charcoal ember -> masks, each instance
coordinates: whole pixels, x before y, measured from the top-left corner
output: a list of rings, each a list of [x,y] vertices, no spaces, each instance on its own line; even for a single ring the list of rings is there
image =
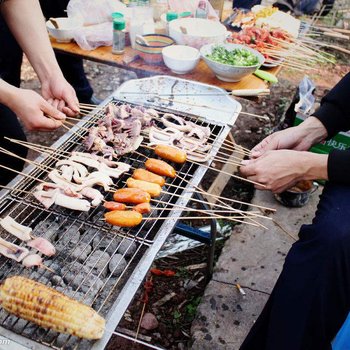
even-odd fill
[[[58,261],[49,260],[45,260],[45,265],[49,267],[57,273],[55,274],[61,274],[61,266],[64,266],[65,262],[63,260],[60,264]]]
[[[17,321],[17,317],[15,315],[7,314],[8,316],[3,323],[4,326],[7,327],[12,328],[16,321]]]
[[[60,231],[59,230],[57,239],[59,243],[65,245],[69,244],[69,246],[74,246],[79,242],[80,238],[80,226],[76,225],[70,225],[72,226],[67,226],[66,229]]]
[[[94,238],[93,243],[93,248],[96,249],[100,250],[104,250],[109,254],[113,254],[116,252],[119,245],[121,241],[121,238],[116,236],[112,239],[108,238],[105,234],[99,234]]]
[[[141,322],[141,327],[144,329],[149,330],[153,330],[157,328],[159,324],[159,323],[155,315],[149,312],[148,312],[144,314],[144,315]]]
[[[29,322],[23,319],[18,319],[18,321],[14,324],[13,329],[16,332],[21,333],[24,328],[25,328],[27,323]]]
[[[67,265],[62,268],[62,276],[65,282],[66,283],[70,285],[74,288],[76,288],[80,286],[84,281],[84,280],[88,279],[87,276],[89,275],[90,269],[87,267],[77,262],[75,262]]]
[[[115,254],[109,263],[109,269],[113,277],[114,276],[119,276],[125,269],[127,265],[127,263],[123,256],[120,254]]]
[[[124,239],[118,248],[118,253],[122,255],[127,258],[131,256],[135,253],[137,246],[138,245],[134,242],[127,239]]]
[[[59,334],[55,341],[53,345],[57,347],[58,348],[62,348],[66,344],[69,339],[70,335],[61,333],[62,334]],[[66,347],[65,348],[66,350]]]
[[[106,252],[98,250],[97,250],[91,254],[85,264],[85,266],[91,269],[94,274],[104,277],[106,276],[108,269],[108,264],[110,259],[110,255]]]
[[[0,322],[2,323],[8,315],[8,313],[3,310],[4,309],[1,309],[0,314]]]
[[[33,271],[30,276],[29,278],[36,281],[41,283],[43,284],[47,284],[49,281],[47,277],[43,275],[43,271],[41,270],[37,271]]]
[[[113,287],[113,293],[115,294],[119,294],[118,289],[116,286],[118,278],[116,277],[110,277],[102,288],[97,299],[96,300],[93,305],[93,308],[97,310],[101,308],[100,312],[103,313],[110,310],[111,302],[111,301],[108,297],[110,292]]]
[[[57,238],[57,234],[60,228],[60,227],[59,223],[51,221],[43,221],[36,225],[32,232],[33,236],[38,236],[43,237],[49,240],[49,241],[53,241]]]
[[[34,334],[35,334],[39,327],[33,323],[29,322],[28,322],[25,328],[23,329],[22,334],[31,338],[31,339],[35,338]]]
[[[58,275],[54,275],[53,277],[52,275],[51,282],[53,286],[60,286],[64,287],[65,285],[64,281],[62,277]]]
[[[99,290],[94,290],[95,286],[90,289],[88,294],[85,294],[88,289],[87,287],[85,292],[81,291],[81,289],[77,290],[70,287],[60,287],[60,286],[55,288],[56,290],[73,299],[88,305],[90,305],[98,291]],[[101,286],[100,282],[99,285]]]
[[[77,260],[80,262],[84,262],[87,258],[90,253],[91,253],[92,249],[90,245],[86,244],[79,244],[73,249],[70,256],[72,260]]]
[[[99,230],[94,228],[89,228],[88,230],[84,232],[81,238],[81,243],[87,244],[91,245],[93,241],[98,235]]]

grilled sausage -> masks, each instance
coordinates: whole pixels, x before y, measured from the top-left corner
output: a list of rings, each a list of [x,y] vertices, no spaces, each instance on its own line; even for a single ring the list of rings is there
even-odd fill
[[[132,227],[136,226],[140,224],[142,220],[142,215],[138,212],[133,210],[123,211],[118,210],[114,210],[114,211],[107,212],[104,216],[106,221],[111,224],[116,226],[125,227]]]
[[[150,202],[151,197],[149,193],[145,192],[146,191],[136,188],[122,188],[124,189],[119,189],[115,191],[113,197],[116,202],[127,203],[140,204],[138,203]]]
[[[120,203],[112,201],[106,201],[103,205],[106,209],[110,211],[117,210],[124,210],[126,209],[126,205],[124,203]]]
[[[134,210],[138,212],[141,214],[146,214],[147,212],[147,214],[151,212],[151,207],[149,203],[142,203],[140,204],[139,204],[133,207],[133,211]]]
[[[158,184],[158,185],[162,186],[165,184],[165,180],[163,177],[153,173],[145,169],[138,168],[140,169],[135,169],[132,176],[134,179],[141,180],[149,182]]]
[[[173,178],[176,176],[176,172],[174,168],[172,166],[161,160],[156,159],[152,158],[149,158],[145,163],[146,169],[150,171],[159,175],[166,176]]]
[[[167,160],[177,163],[181,164],[185,162],[187,158],[186,152],[176,147],[160,144],[155,147],[155,153],[160,157]]]
[[[130,177],[130,178],[127,179],[126,183],[128,188],[137,188],[145,191],[151,195],[151,197],[157,197],[160,195],[161,191],[161,187],[157,184],[141,180],[136,180]]]

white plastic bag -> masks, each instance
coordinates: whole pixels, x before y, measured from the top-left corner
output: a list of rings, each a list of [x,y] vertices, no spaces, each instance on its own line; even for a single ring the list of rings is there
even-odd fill
[[[304,76],[302,80],[299,85],[299,101],[295,106],[294,110],[296,111],[294,112],[301,112],[305,114],[311,114],[314,110],[315,97],[314,97],[313,93],[315,89],[315,87],[314,83],[310,80],[308,76]]]
[[[126,6],[118,0],[70,0],[67,7],[67,11],[68,17],[78,19],[83,23],[82,27],[74,31],[74,39],[81,48],[85,50],[92,50],[100,46],[111,46],[113,37],[112,22],[112,12],[120,12],[124,14],[128,13]]]
[[[91,50],[95,49],[100,46],[111,46],[113,37],[112,22],[104,22],[106,23],[97,24],[81,28],[75,31],[74,38],[78,45],[84,50]]]
[[[118,0],[70,0],[67,7],[67,13],[68,17],[73,17],[77,18],[81,17],[83,20],[83,25],[86,26],[112,21],[111,13],[115,12],[119,12],[124,13],[126,10],[126,6]]]

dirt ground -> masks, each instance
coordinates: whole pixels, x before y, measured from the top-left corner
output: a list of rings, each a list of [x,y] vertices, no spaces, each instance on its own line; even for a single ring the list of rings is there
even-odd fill
[[[146,337],[150,337],[152,343],[156,343],[168,349],[187,349],[190,345],[190,326],[206,284],[205,277],[205,268],[201,265],[194,269],[192,265],[203,264],[206,260],[206,248],[196,248],[196,249],[157,261],[155,267],[162,270],[166,269],[174,271],[175,275],[169,277],[149,274],[148,279],[152,278],[153,285],[145,311],[155,313],[159,321],[159,325],[154,331],[147,331],[141,328],[140,334]],[[349,71],[349,65],[344,63],[344,57],[342,57],[337,65],[319,67],[318,69],[307,72],[296,72],[290,69],[283,69],[279,76],[279,83],[272,87],[270,96],[261,98],[257,101],[251,101],[244,99],[238,99],[243,107],[243,111],[269,117],[270,121],[263,120],[253,117],[240,115],[233,129],[233,134],[237,143],[247,148],[251,148],[267,135],[275,130],[291,124],[291,120],[285,119],[285,113],[289,108],[296,93],[298,84],[305,74],[309,75],[317,87],[316,94],[319,98],[328,90],[344,75]],[[123,81],[136,77],[133,73],[122,71],[116,68],[91,62],[85,62],[85,70],[97,97],[103,99],[111,94]],[[120,325],[120,327],[136,331],[138,325],[143,304],[141,298],[145,288],[141,287]],[[28,139],[32,142],[47,145],[51,144],[66,132],[63,128],[54,132],[47,133],[27,132]],[[25,59],[22,69],[22,87],[40,91],[39,83],[34,72]],[[233,181],[226,187],[232,191],[231,195],[249,201],[253,194],[253,188]],[[107,348],[110,350],[127,348],[132,349],[143,349],[143,346],[136,345],[113,336]],[[168,296],[174,294],[170,299],[159,306],[153,307],[154,303]],[[217,245],[216,254],[220,253],[223,242]],[[31,153],[29,157],[34,158],[35,154]],[[209,184],[212,176],[209,176]]]

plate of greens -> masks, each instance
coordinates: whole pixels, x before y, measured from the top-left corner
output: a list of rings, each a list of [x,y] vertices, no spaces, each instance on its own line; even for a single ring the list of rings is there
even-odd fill
[[[264,56],[257,51],[247,46],[239,44],[233,44],[229,43],[227,44],[211,44],[203,46],[200,50],[201,56],[208,66],[214,73],[218,79],[231,82],[235,82],[252,73],[264,63]]]

